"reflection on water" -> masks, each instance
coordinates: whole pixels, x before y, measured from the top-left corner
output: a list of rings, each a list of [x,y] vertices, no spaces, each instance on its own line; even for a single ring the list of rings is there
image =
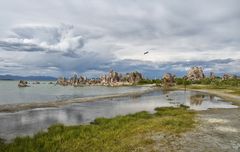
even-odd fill
[[[166,95],[171,91],[167,89],[163,89],[162,92],[165,96]]]
[[[204,100],[204,97],[206,96],[202,95],[193,95],[191,96],[190,97],[190,104],[193,105],[201,105]]]
[[[36,110],[32,110],[20,112],[13,114],[4,115],[0,115],[1,125],[0,132],[1,137],[4,132],[4,136],[8,135],[7,136],[6,138],[11,138],[17,135],[20,135],[31,134],[37,130],[41,130],[46,128],[50,126],[49,125],[57,123],[63,123],[68,122],[68,124],[76,124],[82,121],[82,117],[81,113],[78,112],[80,111],[75,111],[72,109],[64,108],[66,109],[46,109],[42,110],[40,109]]]
[[[196,95],[191,95],[190,98],[190,105],[200,105],[198,106],[202,105],[203,101],[209,101],[214,102],[216,100],[214,96],[213,95],[199,94],[194,94]]]
[[[115,98],[113,99],[101,100],[94,102],[77,103],[66,106],[59,108],[46,108],[30,110],[13,113],[0,113],[0,137],[7,139],[10,139],[16,136],[23,135],[30,135],[37,132],[41,130],[46,130],[50,125],[58,123],[62,123],[66,125],[72,125],[77,124],[88,123],[92,121],[98,117],[113,117],[117,115],[123,115],[136,112],[143,111],[148,111],[153,112],[154,108],[159,107],[174,106],[182,104],[190,106],[190,109],[200,110],[204,110],[210,108],[237,108],[229,103],[224,102],[219,98],[215,96],[210,96],[210,95],[197,92],[189,91],[177,91],[163,92],[159,90],[151,93],[145,94],[141,96],[127,97]]]

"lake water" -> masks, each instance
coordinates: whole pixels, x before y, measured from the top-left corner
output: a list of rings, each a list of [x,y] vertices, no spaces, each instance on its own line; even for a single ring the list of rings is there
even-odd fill
[[[33,84],[33,81],[29,84],[31,87],[20,88],[16,85],[18,85],[18,81],[0,81],[0,105],[2,104],[6,104],[27,103],[40,102],[59,101],[68,99],[77,98],[96,96],[103,95],[109,95],[116,94],[133,92],[146,90],[148,88],[144,87],[113,87],[93,86],[81,87],[65,86],[65,87],[53,84],[49,84],[49,82],[45,81],[41,81],[40,84]]]
[[[204,93],[192,91],[176,91],[164,92],[161,90],[156,90],[146,94],[130,97],[122,97],[110,99],[103,100],[99,100],[94,102],[76,103],[65,106],[58,108],[45,108],[28,110],[12,113],[0,113],[0,138],[11,139],[17,136],[30,135],[42,130],[46,130],[49,126],[58,123],[62,123],[66,125],[72,125],[89,123],[98,117],[113,117],[119,115],[123,115],[137,112],[142,111],[146,111],[153,112],[156,107],[176,106],[182,104],[190,106],[190,109],[201,110],[205,110],[209,108],[237,108],[237,106],[232,105],[228,102],[224,102],[221,98]],[[91,92],[95,92],[92,89]],[[94,90],[97,92],[99,90]]]

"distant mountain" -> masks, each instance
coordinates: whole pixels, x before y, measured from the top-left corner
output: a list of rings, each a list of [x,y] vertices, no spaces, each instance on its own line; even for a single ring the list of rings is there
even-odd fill
[[[41,81],[53,81],[57,80],[57,78],[49,76],[23,76],[7,75],[0,75],[0,80],[26,80]]]

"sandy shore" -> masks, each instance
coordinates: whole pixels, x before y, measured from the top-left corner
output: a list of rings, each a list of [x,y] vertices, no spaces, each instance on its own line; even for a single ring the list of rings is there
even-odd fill
[[[90,102],[107,99],[123,97],[131,97],[138,96],[155,91],[160,89],[159,87],[155,87],[149,86],[149,87],[147,90],[135,92],[125,93],[111,95],[107,95],[91,97],[76,98],[67,100],[55,101],[47,102],[29,103],[11,104],[6,104],[0,105],[0,112],[16,112],[18,111],[32,109],[37,108],[56,107],[60,107],[69,104],[73,103]]]

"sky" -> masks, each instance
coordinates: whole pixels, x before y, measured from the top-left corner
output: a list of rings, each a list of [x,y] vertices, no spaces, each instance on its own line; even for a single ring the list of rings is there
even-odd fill
[[[145,77],[157,78],[166,72],[170,72],[179,76],[186,74],[186,70],[193,66],[200,66],[204,68],[205,73],[213,72],[220,75],[224,73],[240,74],[240,0],[186,0],[182,1],[176,0],[64,0],[8,0],[6,1],[0,0],[0,75],[9,74],[27,76],[31,75],[64,76],[69,76],[75,73],[91,77],[95,77],[107,72],[111,69],[124,73],[134,71],[138,71],[143,73]],[[150,52],[144,56],[145,50]]]

